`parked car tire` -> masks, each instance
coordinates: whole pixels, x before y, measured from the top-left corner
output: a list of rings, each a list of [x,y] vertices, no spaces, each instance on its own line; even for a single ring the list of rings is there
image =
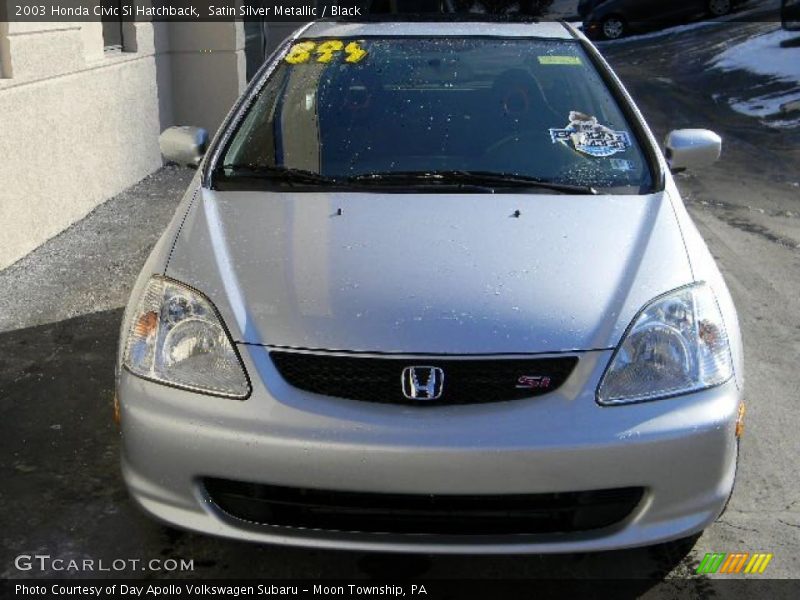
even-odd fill
[[[731,12],[732,6],[731,0],[708,0],[707,8],[710,15],[714,17],[720,17],[726,15]]]
[[[622,17],[616,15],[612,15],[605,18],[602,22],[601,27],[601,31],[604,39],[611,40],[618,39],[626,35],[627,27],[626,23]]]

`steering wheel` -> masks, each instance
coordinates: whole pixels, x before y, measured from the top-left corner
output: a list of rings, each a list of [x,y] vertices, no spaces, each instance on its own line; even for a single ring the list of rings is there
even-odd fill
[[[530,108],[530,100],[529,89],[525,86],[520,84],[512,87],[506,90],[501,103],[505,114],[511,116],[519,116],[527,113]]]

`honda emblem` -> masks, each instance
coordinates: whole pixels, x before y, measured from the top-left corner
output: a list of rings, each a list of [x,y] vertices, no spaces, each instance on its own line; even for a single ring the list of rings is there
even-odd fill
[[[441,397],[443,391],[444,377],[444,373],[441,368],[428,366],[414,366],[404,368],[402,374],[402,390],[404,395],[407,399],[418,400],[435,400]]]

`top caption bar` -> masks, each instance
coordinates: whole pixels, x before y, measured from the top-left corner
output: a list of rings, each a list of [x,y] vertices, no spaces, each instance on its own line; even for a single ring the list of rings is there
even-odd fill
[[[336,1],[320,0],[46,0],[38,1],[8,0],[0,3],[0,21],[53,22],[97,21],[115,20],[128,21],[176,21],[191,22],[260,19],[268,21],[304,22],[325,18],[356,18],[366,15],[369,2],[364,0],[340,0]]]
[[[38,0],[0,0],[0,21],[12,22],[137,21],[213,21],[254,20],[296,22],[306,22],[319,19],[333,19],[352,20],[433,18],[443,20],[460,20],[529,19],[554,20],[564,17],[578,21],[578,16],[553,12],[554,0],[422,0],[390,2],[386,0]],[[780,0],[742,0],[734,4],[737,10],[719,20],[727,21],[780,21]],[[669,0],[673,2],[698,2],[698,0]],[[420,14],[408,12],[412,10],[424,11]],[[786,0],[792,3],[800,3],[800,0]],[[578,1],[574,0],[576,13]]]

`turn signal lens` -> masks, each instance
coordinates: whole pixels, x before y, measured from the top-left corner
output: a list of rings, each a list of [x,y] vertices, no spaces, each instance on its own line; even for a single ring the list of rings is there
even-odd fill
[[[744,402],[739,403],[735,432],[736,437],[739,438],[743,435],[744,431],[744,420],[746,409]]]

